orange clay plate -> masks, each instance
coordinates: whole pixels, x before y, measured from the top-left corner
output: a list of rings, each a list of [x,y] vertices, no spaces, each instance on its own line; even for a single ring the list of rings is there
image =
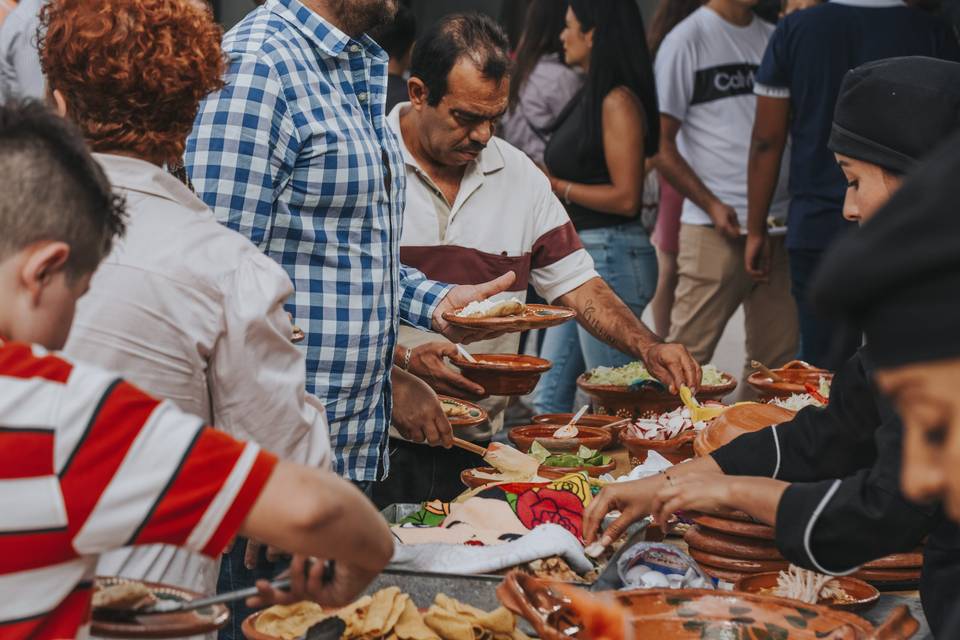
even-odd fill
[[[215,632],[226,624],[229,618],[229,611],[223,604],[217,604],[195,611],[139,616],[128,622],[118,622],[98,619],[94,608],[91,629],[91,636],[119,638],[170,638],[191,636]],[[151,590],[159,600],[188,601],[203,597],[197,593],[169,585],[145,581],[141,583]],[[97,577],[97,583],[107,586],[131,582],[141,582],[115,577]]]
[[[758,539],[775,540],[775,532],[773,528],[765,524],[725,518],[719,516],[702,514],[691,515],[692,520],[701,527],[736,536]]]
[[[463,428],[476,426],[485,422],[488,418],[488,412],[481,407],[470,402],[448,396],[438,395],[442,407],[452,427]],[[451,415],[451,413],[458,414],[460,415]]]
[[[833,578],[851,599],[838,601],[832,599],[828,600],[820,600],[817,604],[829,606],[834,609],[853,611],[859,611],[867,609],[876,604],[879,598],[879,591],[871,585],[861,580],[848,576]],[[772,590],[776,588],[779,574],[777,571],[756,574],[742,578],[735,584],[734,590],[739,592],[754,593],[764,595],[773,595]]]
[[[516,332],[549,327],[558,325],[576,317],[576,312],[568,307],[534,304],[527,304],[523,313],[517,315],[497,317],[461,317],[455,314],[460,310],[443,313],[442,318],[453,325],[464,328],[490,329]]]

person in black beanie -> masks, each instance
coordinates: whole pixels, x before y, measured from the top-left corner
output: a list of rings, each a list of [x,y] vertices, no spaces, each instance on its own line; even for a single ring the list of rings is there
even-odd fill
[[[793,421],[743,436],[705,458],[673,468],[665,476],[607,487],[588,509],[584,530],[592,541],[594,523],[609,510],[620,509],[625,515],[608,533],[612,538],[624,525],[653,511],[662,518],[677,509],[742,509],[760,521],[776,526],[776,547],[792,563],[825,573],[842,574],[891,553],[912,551],[928,535],[922,589],[924,610],[935,633],[942,629],[960,579],[960,532],[946,521],[938,504],[915,504],[899,491],[902,426],[897,414],[872,383],[874,360],[870,348],[863,348],[837,372],[828,408],[801,410]],[[900,58],[866,65],[847,73],[836,109],[836,128],[830,144],[850,181],[843,215],[866,224],[899,186],[902,173],[912,170],[918,158],[960,125],[960,64],[924,58]],[[876,254],[860,254],[859,264],[870,265],[886,259]]]

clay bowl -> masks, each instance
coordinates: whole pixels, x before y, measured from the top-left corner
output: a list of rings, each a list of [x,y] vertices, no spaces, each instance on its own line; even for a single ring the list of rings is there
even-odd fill
[[[861,580],[848,576],[833,578],[846,593],[854,599],[850,602],[840,602],[833,600],[823,600],[817,603],[825,605],[834,609],[850,611],[863,611],[875,605],[879,599],[879,591],[871,585]],[[760,573],[740,579],[735,585],[734,590],[740,592],[762,594],[776,588],[779,572],[774,570],[773,572]]]
[[[551,480],[563,477],[572,473],[585,472],[591,477],[596,478],[615,469],[616,464],[613,460],[610,464],[606,465],[590,467],[577,467],[573,468],[542,465],[537,473],[542,477]],[[479,467],[474,469],[466,469],[461,472],[460,477],[463,484],[471,490],[497,481],[477,476],[476,472],[491,474],[498,473],[493,467]]]
[[[627,430],[623,430],[620,435],[621,441],[630,454],[630,462],[634,465],[643,464],[646,460],[649,451],[655,451],[671,462],[675,464],[694,456],[693,442],[695,437],[695,432],[689,431],[669,440],[652,440],[640,438],[632,434]]]
[[[551,453],[576,453],[582,445],[597,452],[610,447],[612,440],[612,434],[607,430],[596,427],[578,427],[579,433],[576,437],[559,439],[553,437],[553,433],[564,425],[557,425],[539,424],[515,427],[508,432],[508,438],[517,448],[525,453],[529,451],[534,441],[538,442]]]
[[[115,620],[98,618],[94,609],[90,632],[97,637],[135,638],[157,638],[184,637],[216,632],[228,622],[231,612],[222,604],[215,604],[196,611],[136,616],[131,620]],[[130,582],[141,582],[151,590],[160,600],[189,601],[205,597],[201,594],[174,586],[153,582],[129,580],[124,578],[103,576],[97,578],[97,582],[108,586]]]
[[[527,395],[534,390],[542,374],[551,368],[551,362],[540,358],[519,354],[471,354],[478,362],[473,364],[458,356],[450,357],[451,362],[460,369],[464,376],[483,387],[488,395],[509,396]]]
[[[586,414],[576,423],[576,427],[585,426],[603,428],[609,431],[613,438],[611,443],[611,447],[617,447],[620,443],[620,433],[629,423],[623,418],[616,416],[592,414]],[[544,414],[532,417],[532,423],[537,424],[559,424],[563,425],[568,424],[575,415],[572,413],[563,413],[559,414]]]
[[[796,413],[774,405],[753,403],[732,406],[725,412],[714,420],[702,431],[698,433],[694,441],[694,450],[697,456],[703,457],[709,454],[732,441],[743,434],[792,420]]]
[[[257,631],[255,627],[255,623],[261,612],[258,611],[250,615],[244,619],[241,625],[241,631],[247,640],[280,640],[279,637],[270,635]]]
[[[452,427],[459,428],[465,428],[477,426],[487,421],[489,416],[486,410],[476,404],[460,399],[442,395],[437,395],[443,407],[449,404],[458,405],[466,409],[470,414],[466,416],[447,417]]]
[[[590,631],[585,629],[578,611],[586,610],[594,620],[621,616],[627,620],[635,638],[699,639],[708,638],[777,638],[781,640],[811,640],[815,638],[904,640],[912,635],[919,626],[905,607],[898,608],[880,628],[853,614],[824,606],[800,604],[793,600],[749,593],[686,589],[646,589],[611,593],[605,597],[574,593],[576,601],[571,599],[572,588],[511,572],[497,590],[498,598],[509,609],[528,620],[543,640],[561,640],[590,637]]]
[[[591,399],[595,413],[635,419],[656,417],[676,408],[680,402],[679,397],[668,392],[649,386],[634,390],[624,386],[591,384],[589,372],[581,375],[577,380],[577,384]],[[724,373],[725,382],[720,385],[702,387],[695,396],[702,403],[708,401],[719,401],[737,388],[737,379],[730,374]]]
[[[832,382],[833,374],[826,370],[814,367],[804,362],[795,360],[773,371],[786,380],[786,382],[775,382],[763,372],[755,372],[747,378],[747,382],[756,389],[762,401],[768,401],[775,398],[788,398],[792,395],[807,393],[805,382],[818,386],[820,378],[823,377]]]
[[[774,528],[761,523],[732,518],[726,518],[714,515],[700,514],[691,514],[691,519],[702,528],[711,529],[725,534],[742,537],[766,540],[775,540],[775,532]]]

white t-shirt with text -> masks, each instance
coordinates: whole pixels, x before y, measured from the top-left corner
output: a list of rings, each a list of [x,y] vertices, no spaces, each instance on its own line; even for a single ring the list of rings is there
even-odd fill
[[[663,41],[656,59],[656,76],[661,112],[682,122],[677,141],[679,152],[706,186],[723,202],[737,210],[741,226],[745,228],[747,212],[747,163],[757,101],[753,93],[754,77],[775,27],[755,17],[749,26],[742,27],[732,24],[707,7],[701,7],[674,28]],[[785,218],[789,201],[786,171],[787,163],[783,163],[779,184],[769,214],[777,218]],[[707,213],[687,198],[683,206],[681,221],[687,224],[707,225],[713,223]]]

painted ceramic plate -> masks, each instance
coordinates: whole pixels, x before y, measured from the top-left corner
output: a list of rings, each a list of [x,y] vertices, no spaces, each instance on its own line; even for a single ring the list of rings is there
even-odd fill
[[[527,304],[524,313],[510,316],[486,318],[464,317],[456,315],[459,310],[451,312],[445,312],[442,317],[451,324],[459,327],[466,328],[494,329],[515,332],[544,328],[558,325],[575,318],[577,314],[574,310],[566,307],[535,304]]]

